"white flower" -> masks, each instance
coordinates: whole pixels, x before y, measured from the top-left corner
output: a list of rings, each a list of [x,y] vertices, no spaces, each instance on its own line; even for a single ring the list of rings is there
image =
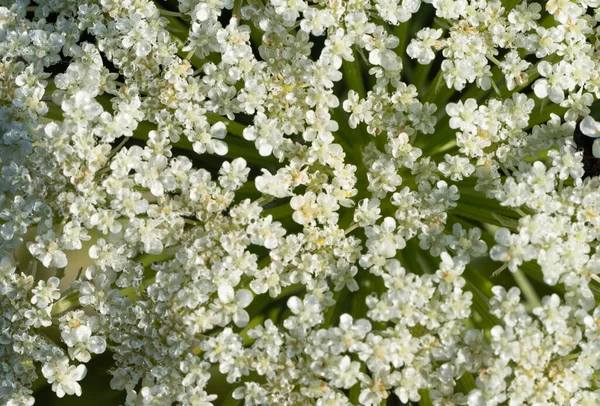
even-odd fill
[[[475,121],[477,117],[476,111],[477,109],[477,103],[475,99],[467,99],[463,104],[462,100],[457,103],[450,103],[446,105],[446,111],[450,117],[450,127],[455,129],[459,128],[463,131],[476,131]]]
[[[317,298],[312,295],[306,295],[303,300],[295,296],[291,297],[287,302],[287,306],[295,316],[287,318],[284,322],[284,327],[289,330],[296,329],[304,330],[312,327],[322,322],[323,318],[322,307]]]
[[[508,262],[508,267],[512,272],[516,271],[519,265],[536,257],[537,253],[535,247],[529,244],[529,239],[526,235],[520,234],[511,234],[509,230],[505,228],[499,228],[495,235],[495,239],[498,244],[493,247],[490,252],[490,256],[494,261]]]
[[[412,58],[417,60],[421,65],[429,64],[435,58],[435,54],[432,48],[439,49],[442,47],[442,42],[437,40],[441,37],[443,31],[439,29],[424,28],[417,33],[418,40],[413,39],[406,49],[407,54]]]
[[[55,277],[50,277],[47,282],[39,281],[37,286],[32,290],[33,296],[31,299],[31,303],[35,305],[41,309],[46,308],[50,304],[60,298],[60,291],[58,287],[60,283],[59,279]]]
[[[351,62],[355,61],[352,51],[352,40],[351,36],[346,34],[343,28],[339,28],[331,34],[325,42],[325,47],[323,51],[323,56],[331,58],[332,64],[334,69],[339,69],[342,63],[342,59]]]
[[[364,199],[358,204],[354,214],[354,221],[358,223],[362,227],[375,224],[376,220],[380,218],[381,211],[379,207],[380,203],[379,199]]]
[[[272,222],[272,215],[258,220],[254,223],[249,225],[247,229],[250,239],[253,244],[262,245],[269,249],[275,249],[279,244],[279,242],[286,233],[286,230],[282,227],[280,222]]]
[[[390,217],[386,217],[380,226],[373,226],[366,228],[365,233],[368,238],[367,245],[369,248],[369,252],[387,258],[391,258],[395,256],[398,249],[404,248],[406,244],[401,235],[396,233],[396,221]]]
[[[521,86],[528,82],[529,77],[526,71],[531,64],[525,60],[521,59],[518,53],[514,50],[507,53],[503,61],[499,65],[505,76],[508,90],[512,90],[517,86]],[[537,3],[531,5],[539,6]]]
[[[71,312],[60,318],[61,336],[64,342],[69,348],[69,354],[72,358],[84,363],[89,361],[91,357],[90,353],[100,354],[104,352],[106,348],[106,341],[104,337],[100,336],[93,336],[91,327],[86,324],[88,320],[83,311],[80,310]]]
[[[363,388],[360,393],[358,400],[361,405],[379,405],[383,401],[389,397],[389,393],[386,387],[377,376],[372,378],[365,374],[362,374],[360,379],[361,381],[361,388]]]
[[[341,388],[348,389],[352,387],[358,381],[358,377],[360,373],[360,362],[352,361],[348,355],[342,357],[340,361],[335,365],[333,375],[334,373],[334,377],[331,381],[331,384],[336,387]]]
[[[221,186],[227,189],[235,190],[241,187],[247,180],[250,169],[246,165],[246,161],[242,158],[236,158],[230,163],[226,161],[222,165],[219,171],[219,182]]]
[[[280,174],[272,175],[267,169],[262,169],[263,175],[259,176],[255,179],[255,183],[257,190],[264,194],[268,194],[277,197],[281,198],[290,195],[289,188],[290,181],[284,178],[283,175],[278,175]]]
[[[81,396],[81,387],[78,382],[82,380],[86,375],[87,371],[85,366],[80,364],[79,366],[70,365],[66,357],[55,359],[43,365],[42,372],[48,383],[52,384],[52,389],[60,399],[66,395],[64,394]]]
[[[368,100],[359,100],[359,96],[357,92],[351,89],[348,93],[348,98],[343,103],[343,107],[344,111],[351,113],[349,120],[349,125],[352,129],[356,128],[361,121],[369,121],[372,119],[371,104]]]
[[[43,242],[43,239],[36,237],[36,243],[28,243],[27,245],[30,252],[36,258],[46,267],[51,267],[64,268],[68,263],[67,256],[59,247],[55,241]]]
[[[600,316],[595,289],[600,273],[600,167],[590,155],[600,157],[600,126],[592,111],[600,94],[598,44],[600,0],[525,2],[442,0],[367,0],[180,1],[114,0],[41,1],[1,1],[0,12],[0,337],[0,405],[30,405],[34,400],[32,385],[39,370],[59,397],[80,393],[86,370],[82,364],[111,347],[111,388],[126,392],[125,404],[208,405],[217,397],[208,393],[225,377],[224,391],[245,404],[333,405],[429,402],[438,405],[597,404],[596,376],[600,351]],[[516,273],[496,280],[485,273],[485,255]],[[421,6],[434,17],[421,19]],[[62,274],[69,290],[59,290]],[[95,41],[78,41],[87,32]]]
[[[570,90],[574,87],[574,83],[569,74],[570,66],[564,62],[564,61],[555,66],[546,61],[542,61],[538,66],[538,71],[543,77],[543,79],[538,79],[533,85],[533,89],[537,97],[542,98],[549,97],[550,100],[555,103],[561,103],[565,99],[564,90]]]
[[[455,287],[461,288],[465,285],[465,280],[459,276],[464,272],[467,261],[465,257],[451,257],[447,252],[443,252],[439,255],[442,261],[436,275],[442,283],[439,290],[443,293],[448,293]]]
[[[229,285],[224,284],[218,287],[218,300],[216,300],[214,305],[210,305],[216,313],[217,317],[222,314],[227,317],[221,317],[218,324],[223,326],[232,318],[236,326],[241,327],[245,327],[249,321],[249,315],[244,309],[253,301],[253,295],[248,289],[241,289],[236,291]]]
[[[459,181],[466,177],[470,176],[475,170],[475,166],[471,165],[468,158],[463,157],[456,155],[451,155],[447,154],[443,157],[447,162],[440,163],[438,167],[440,172],[454,181]]]
[[[265,114],[258,112],[254,119],[254,125],[246,127],[243,131],[243,137],[247,140],[254,140],[256,148],[261,156],[268,156],[280,148],[284,141],[283,132],[279,127],[280,121],[275,118],[268,118]]]

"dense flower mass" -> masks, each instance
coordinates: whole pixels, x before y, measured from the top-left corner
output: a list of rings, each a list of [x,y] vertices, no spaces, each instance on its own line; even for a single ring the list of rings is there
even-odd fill
[[[51,404],[48,397],[83,396],[98,375],[109,374],[113,404],[140,405],[382,405],[596,405],[600,403],[600,177],[600,5],[598,0],[475,0],[0,0],[0,404],[13,405]]]

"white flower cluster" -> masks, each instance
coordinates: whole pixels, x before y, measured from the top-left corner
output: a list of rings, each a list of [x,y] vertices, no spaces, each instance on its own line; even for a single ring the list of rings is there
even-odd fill
[[[81,394],[89,360],[106,352],[112,357],[110,388],[121,391],[126,405],[207,405],[227,401],[255,405],[379,405],[391,398],[428,405],[598,405],[600,360],[600,250],[600,116],[596,115],[600,93],[600,4],[595,0],[532,2],[481,0],[270,0],[226,0],[162,2],[149,0],[0,0],[0,404],[34,405],[40,385],[48,385],[57,397]],[[486,270],[492,261],[499,261],[503,288]],[[162,8],[178,3],[177,11]]]

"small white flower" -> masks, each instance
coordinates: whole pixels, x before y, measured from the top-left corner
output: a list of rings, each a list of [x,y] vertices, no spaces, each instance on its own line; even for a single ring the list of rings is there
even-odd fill
[[[63,357],[44,364],[42,368],[42,372],[48,383],[52,384],[52,389],[60,399],[66,395],[74,395],[81,396],[82,391],[78,381],[81,381],[86,375],[87,371],[85,366],[80,364],[79,366],[70,365],[67,358]]]
[[[499,228],[495,235],[495,239],[498,244],[493,247],[490,252],[490,256],[493,260],[498,261],[507,262],[509,270],[515,272],[524,261],[528,261],[535,258],[537,254],[535,247],[529,244],[529,239],[526,235],[520,234],[511,234],[509,230],[505,228]]]
[[[218,290],[218,299],[213,307],[216,313],[221,312],[228,318],[221,318],[221,323],[218,325],[225,325],[230,319],[231,316],[237,327],[245,327],[249,321],[249,315],[244,309],[253,301],[253,295],[248,289],[241,289],[236,292],[234,290],[230,285],[222,284]]]
[[[246,161],[242,158],[237,158],[230,162],[226,162],[223,163],[219,171],[219,182],[223,188],[235,190],[241,187],[247,180],[250,169],[246,165]]]
[[[58,287],[61,281],[56,277],[50,277],[47,282],[39,281],[37,286],[32,290],[33,296],[31,299],[31,303],[35,305],[41,309],[46,308],[50,304],[60,298],[60,291]]]
[[[286,233],[286,230],[282,227],[280,222],[272,222],[272,215],[267,216],[267,217],[260,219],[248,226],[247,230],[251,241],[254,244],[261,245],[269,249],[275,249],[279,244],[279,242]]]
[[[46,267],[64,268],[68,263],[67,256],[59,247],[55,241],[51,241],[44,243],[42,239],[36,237],[36,243],[28,243],[27,245],[30,252],[35,257]]]
[[[424,28],[417,33],[417,39],[413,39],[406,49],[407,54],[412,58],[417,60],[420,64],[424,65],[428,64],[435,59],[435,54],[432,48],[438,50],[442,47],[442,43],[439,40],[443,32],[441,29]]]

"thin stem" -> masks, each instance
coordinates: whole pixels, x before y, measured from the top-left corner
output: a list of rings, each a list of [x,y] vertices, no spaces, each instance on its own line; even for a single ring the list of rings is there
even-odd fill
[[[492,88],[494,89],[495,93],[499,96],[501,96],[501,93],[497,85],[493,79],[492,77],[491,82]]]
[[[494,63],[496,65],[500,65],[500,61],[492,55],[486,55],[487,59]]]
[[[525,212],[518,208],[514,208],[515,212],[516,212],[523,217],[525,217],[528,215]]]
[[[599,283],[600,283],[600,277],[598,277],[598,275],[592,273],[588,273],[590,277],[590,278]]]
[[[79,291],[72,291],[61,298],[52,306],[51,315],[53,317],[63,313],[78,306],[79,306]]]
[[[440,86],[443,80],[443,73],[441,69],[439,69],[435,77],[429,86],[423,98],[423,102],[427,102],[432,101],[434,97],[438,92],[440,90]]]
[[[508,266],[508,262],[505,263],[495,271],[493,272],[491,276],[494,277],[496,277],[500,275]]]
[[[110,152],[107,158],[107,162],[108,161],[114,157],[114,156],[126,143],[129,139],[129,137],[123,137],[123,138],[119,144]]]
[[[234,6],[232,12],[233,17],[239,20],[242,18],[241,12],[243,1],[244,0],[235,0],[234,2]]]
[[[523,293],[528,302],[532,308],[541,307],[541,303],[539,298],[533,286],[528,279],[520,269],[517,269],[513,274],[513,278]]]
[[[175,12],[167,10],[162,9],[158,9],[160,14],[166,16],[171,16],[175,17],[184,18],[185,16],[183,13],[179,12]]]
[[[360,63],[355,56],[354,62],[344,61],[342,67],[347,84],[349,89],[354,90],[358,94],[359,98],[364,99],[366,96],[366,90],[362,75],[362,71]],[[358,125],[357,130],[361,135],[363,145],[366,145],[370,140],[363,123]],[[359,54],[360,50],[358,50]]]
[[[434,20],[434,24],[435,23],[441,27],[447,30],[450,30],[451,28],[451,26],[445,22],[443,21],[439,18],[435,18]]]
[[[192,48],[187,54],[184,59],[188,61],[191,61],[195,54],[195,48]]]
[[[360,226],[359,225],[358,223],[354,223],[348,227],[345,231],[345,235],[347,235],[353,231]]]
[[[263,207],[272,202],[275,198],[276,197],[263,195],[264,196],[259,197],[255,202]]]

